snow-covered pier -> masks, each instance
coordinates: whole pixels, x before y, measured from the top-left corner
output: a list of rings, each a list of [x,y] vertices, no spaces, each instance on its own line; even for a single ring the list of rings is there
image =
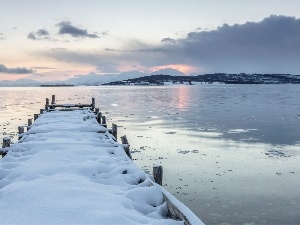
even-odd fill
[[[106,120],[95,106],[94,98],[91,104],[67,104],[61,105],[55,104],[55,97],[50,104],[46,101],[45,109],[35,116],[35,121],[28,120],[27,132],[19,128],[19,141],[11,146],[9,137],[4,139],[1,151],[3,157],[0,161],[0,192],[1,224],[108,224],[188,224],[195,225],[204,224],[185,205],[180,202],[135,165],[130,158],[129,146],[125,137],[122,138],[122,144],[117,142],[117,125],[107,129]]]

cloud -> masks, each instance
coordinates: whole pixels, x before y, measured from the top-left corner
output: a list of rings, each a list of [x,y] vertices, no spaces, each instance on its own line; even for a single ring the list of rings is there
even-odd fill
[[[153,45],[146,43],[135,41],[129,41],[123,49],[116,49],[108,45],[106,49],[96,52],[87,52],[71,51],[66,49],[62,49],[46,53],[46,55],[61,61],[72,62],[91,65],[104,70],[115,71],[122,70],[124,65],[131,66],[135,65],[144,69],[169,65],[185,65],[199,70],[194,72],[215,72],[238,73],[242,72],[249,73],[283,73],[300,74],[300,68],[299,64],[300,54],[300,20],[293,17],[271,15],[259,22],[248,22],[244,24],[239,24],[231,25],[225,24],[214,30],[207,31],[198,29],[189,33],[183,38],[173,39],[168,37],[163,39],[159,44]],[[88,35],[87,30],[82,35]]]
[[[35,32],[30,32],[27,36],[27,38],[33,40],[37,40],[50,39],[50,35],[48,31],[45,29],[40,29]]]
[[[279,72],[300,73],[299,58],[300,60],[300,20],[293,17],[279,16],[273,15],[259,22],[249,22],[240,25],[236,24],[231,26],[227,24],[219,27],[215,30],[209,31],[190,32],[185,38],[176,40],[176,44],[165,46],[169,51],[169,56],[176,60],[180,57],[185,59],[186,63],[199,67],[205,68],[209,71],[232,72]]]
[[[6,36],[2,33],[0,33],[0,40],[5,40],[6,38]]]
[[[4,65],[2,64],[0,64],[0,73],[13,74],[26,74],[33,73],[33,70],[31,69],[27,69],[24,67],[8,68]]]
[[[59,28],[58,34],[62,35],[67,34],[71,35],[72,37],[81,38],[99,38],[99,36],[97,34],[93,33],[87,33],[89,32],[85,29],[82,29],[78,27],[73,26],[70,21],[63,21],[57,24],[57,25]],[[105,32],[104,32],[105,35],[109,34]]]

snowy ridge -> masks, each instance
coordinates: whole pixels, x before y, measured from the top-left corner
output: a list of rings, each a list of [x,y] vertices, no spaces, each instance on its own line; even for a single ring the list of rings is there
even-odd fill
[[[31,127],[29,131],[24,134],[19,142],[11,146],[6,156],[0,160],[0,192],[1,224],[119,224],[185,224],[181,221],[177,221],[167,218],[167,204],[164,200],[163,193],[173,202],[178,201],[176,205],[185,215],[193,225],[203,224],[191,211],[160,186],[156,184],[127,157],[121,144],[117,143],[107,129],[98,124],[94,114],[89,110],[77,110],[73,111],[53,111],[42,114]]]

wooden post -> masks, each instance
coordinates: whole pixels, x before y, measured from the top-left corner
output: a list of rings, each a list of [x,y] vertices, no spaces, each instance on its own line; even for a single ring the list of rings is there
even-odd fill
[[[124,147],[124,150],[129,158],[132,159],[131,152],[130,152],[128,140],[125,134],[124,136],[120,137],[121,139],[122,144],[127,144],[128,146],[128,147]]]
[[[10,147],[11,142],[11,138],[9,137],[3,137],[2,149],[3,148]]]
[[[50,99],[46,98],[45,110],[48,110],[49,100]]]
[[[91,110],[93,111],[95,108],[95,98],[92,98],[92,105]]]
[[[20,140],[21,138],[20,134],[21,135],[23,132],[24,134],[24,127],[22,126],[20,126],[18,127],[19,135],[18,139]]]
[[[55,104],[55,95],[52,95],[52,99],[51,104]]]
[[[40,115],[43,114],[44,110],[45,109],[40,109]]]
[[[3,139],[2,148],[6,148],[10,147],[11,142],[11,138],[9,137],[3,137]],[[2,158],[8,153],[3,151],[1,152]]]
[[[99,108],[95,108],[95,112],[94,112],[96,116],[99,112]]]
[[[97,120],[99,124],[102,124],[102,114],[103,113],[99,112],[97,114]]]
[[[106,117],[104,116],[102,116],[102,124],[101,125],[105,127],[106,128],[107,128],[106,119]]]
[[[32,125],[32,119],[28,119],[28,121],[27,132],[29,130],[31,125]]]
[[[39,115],[38,114],[34,114],[34,122],[38,117]]]
[[[153,174],[154,180],[157,184],[162,185],[163,173],[163,167],[161,166],[153,166]]]
[[[117,141],[117,125],[113,123],[112,126],[112,134],[115,138]]]

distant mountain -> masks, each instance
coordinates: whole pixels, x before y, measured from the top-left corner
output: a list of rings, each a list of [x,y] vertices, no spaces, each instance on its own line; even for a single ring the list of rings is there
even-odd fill
[[[39,84],[40,83],[34,80],[28,79],[21,79],[14,81],[6,80],[0,81],[0,86],[3,87],[17,87],[30,86],[28,87],[33,86],[31,87],[35,86],[38,86]]]
[[[127,79],[131,79],[140,77],[144,76],[148,75],[147,74],[137,71],[132,71],[128,72],[124,72],[119,74],[101,74],[91,73],[87,75],[80,75],[74,78],[69,79],[64,81],[61,81],[60,83],[76,85],[101,85],[101,84],[110,82],[119,81]]]
[[[164,68],[166,69],[161,69],[154,72],[147,74],[150,75],[164,75],[179,76],[183,76],[187,75],[182,72],[178,70],[171,68]]]
[[[90,73],[86,75],[78,75],[75,77],[67,80],[61,81],[56,81],[40,82],[32,80],[26,79],[22,79],[15,81],[0,81],[0,86],[35,86],[51,84],[77,85],[100,85],[106,83],[131,79],[147,76],[152,75],[161,75],[184,76],[185,74],[175,69],[170,68],[166,68],[166,69],[157,70],[157,71],[150,73],[145,73],[138,71],[132,71],[124,72],[117,74],[102,74]]]

